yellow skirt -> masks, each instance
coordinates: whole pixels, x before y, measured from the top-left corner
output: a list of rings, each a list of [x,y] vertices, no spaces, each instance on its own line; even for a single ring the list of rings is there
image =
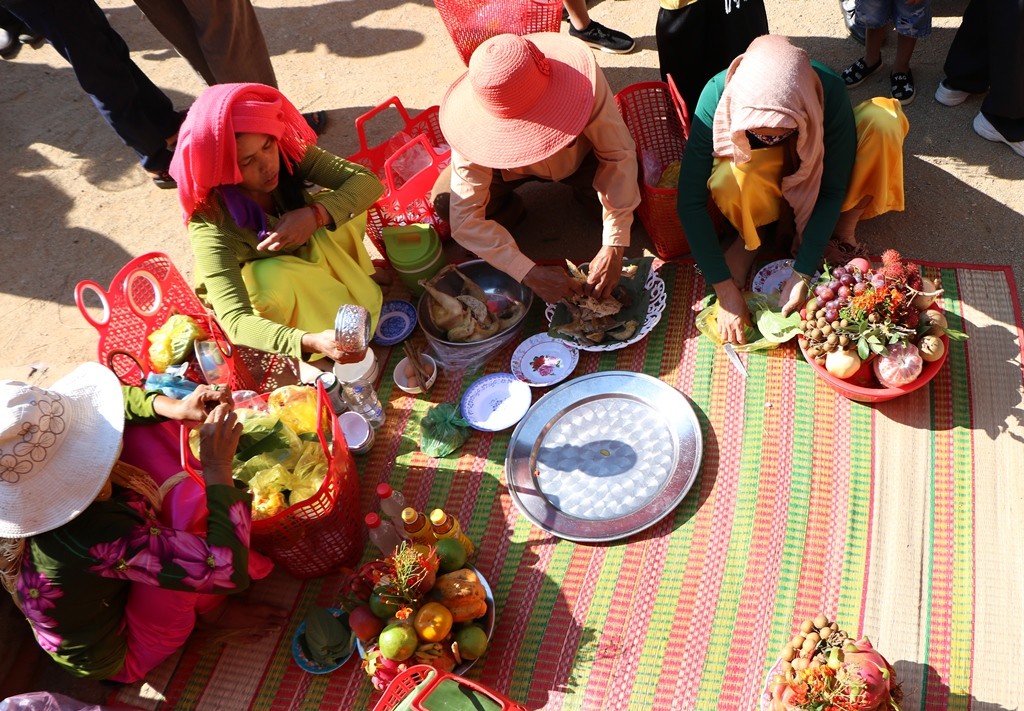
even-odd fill
[[[890,98],[877,97],[863,102],[854,108],[858,140],[855,161],[841,211],[845,212],[855,206],[866,196],[872,197],[860,218],[867,219],[891,211],[904,210],[903,144],[909,125],[898,101]],[[786,171],[786,150],[784,145],[752,150],[750,162],[738,165],[727,159],[716,159],[708,185],[715,203],[741,236],[747,250],[757,250],[761,243],[757,229],[780,219],[782,200],[781,183]]]
[[[318,332],[333,329],[337,310],[342,304],[356,304],[365,307],[371,315],[371,333],[375,331],[382,302],[382,289],[369,277],[376,270],[363,244],[366,217],[364,213],[331,231],[324,228],[317,230],[305,245],[293,253],[247,262],[242,268],[242,275],[255,313],[269,320],[308,332]]]

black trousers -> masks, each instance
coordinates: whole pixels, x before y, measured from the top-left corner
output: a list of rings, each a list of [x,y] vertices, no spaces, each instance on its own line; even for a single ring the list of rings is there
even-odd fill
[[[1024,141],[1024,0],[971,0],[964,13],[962,22],[949,49],[944,66],[947,87],[974,93],[989,91],[982,104],[981,111],[997,130],[1009,141]]]
[[[735,57],[745,52],[750,42],[757,37],[768,33],[768,23],[763,0],[729,0],[730,9],[726,13],[724,0],[698,0],[677,10],[659,9],[656,27],[656,37],[661,75],[664,81],[669,73],[680,91],[690,113],[694,111],[701,92],[708,81],[719,72],[728,67]]]
[[[138,67],[131,59],[127,45],[111,26],[103,12],[93,0],[0,0],[0,4],[46,38],[70,64],[81,86],[89,95],[102,116],[124,142],[136,152],[144,168],[155,171],[167,170],[172,154],[167,148],[166,139],[177,132],[181,120],[171,101]]]

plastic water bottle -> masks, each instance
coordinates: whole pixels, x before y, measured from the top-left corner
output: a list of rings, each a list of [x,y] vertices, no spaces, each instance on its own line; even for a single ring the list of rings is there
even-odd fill
[[[372,384],[366,380],[359,379],[345,383],[343,387],[343,397],[345,402],[351,410],[363,415],[370,423],[376,429],[383,425],[386,419],[383,407]]]
[[[384,515],[392,522],[396,529],[400,534],[404,532],[404,521],[402,517],[402,512],[405,507],[404,495],[399,491],[395,491],[388,483],[381,483],[376,487],[376,492],[380,500],[380,508]]]
[[[378,514],[370,512],[366,515],[364,520],[369,530],[369,537],[371,541],[381,552],[385,556],[391,556],[402,540],[389,520],[382,520]]]

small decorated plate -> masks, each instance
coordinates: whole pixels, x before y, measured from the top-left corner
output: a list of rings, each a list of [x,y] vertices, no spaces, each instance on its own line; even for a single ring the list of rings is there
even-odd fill
[[[792,267],[794,260],[790,259],[775,260],[761,268],[755,275],[752,281],[752,291],[764,294],[779,293],[786,282],[792,274]]]
[[[382,306],[375,335],[373,341],[376,345],[387,346],[394,345],[406,339],[415,329],[417,318],[416,308],[410,302],[401,300],[386,301]]]
[[[496,373],[482,378],[471,385],[463,395],[461,403],[462,416],[477,430],[495,432],[509,428],[519,422],[529,409],[532,403],[532,392],[529,386],[511,373]]]
[[[335,671],[347,662],[351,657],[356,647],[356,638],[355,634],[350,634],[350,647],[347,654],[332,665],[325,665],[311,659],[305,644],[305,635],[306,623],[302,622],[297,629],[293,638],[292,647],[293,658],[298,666],[305,671],[312,674],[325,674]],[[329,612],[347,626],[348,615],[344,610],[335,608],[328,608]]]
[[[564,340],[555,339],[544,333],[538,333],[520,344],[513,353],[511,360],[511,370],[515,377],[533,387],[542,387],[552,385],[562,381],[570,375],[578,364],[579,357],[578,350],[569,346]]]

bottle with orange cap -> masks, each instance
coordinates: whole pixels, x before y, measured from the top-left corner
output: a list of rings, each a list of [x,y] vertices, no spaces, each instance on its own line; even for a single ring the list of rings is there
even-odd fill
[[[430,522],[424,514],[411,507],[406,507],[402,512],[401,516],[404,524],[404,529],[407,536],[415,543],[431,546],[436,543],[436,538],[432,529]]]
[[[453,538],[457,540],[462,544],[466,551],[466,556],[472,556],[475,551],[475,547],[462,530],[458,520],[453,516],[446,514],[442,509],[434,509],[430,514],[430,525],[434,535],[438,540],[446,538]]]

